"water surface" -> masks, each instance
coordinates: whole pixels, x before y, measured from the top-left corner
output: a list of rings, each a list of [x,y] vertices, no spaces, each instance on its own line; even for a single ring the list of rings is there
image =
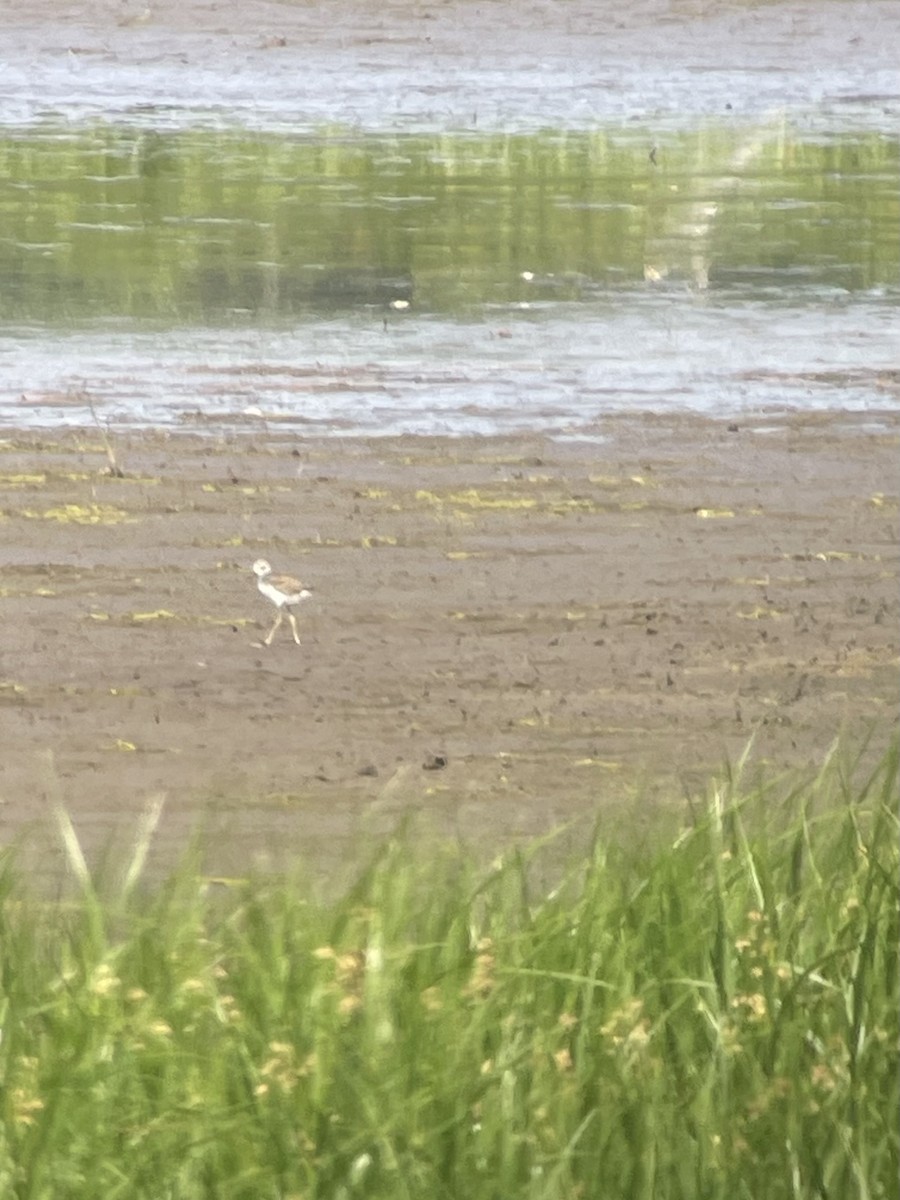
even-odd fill
[[[607,122],[602,128],[381,132],[335,125],[304,132],[145,121],[40,121],[0,129],[0,407],[7,420],[39,424],[90,419],[90,406],[110,421],[222,426],[274,420],[324,432],[481,432],[527,427],[588,436],[607,411],[687,409],[721,415],[768,408],[846,407],[880,411],[897,405],[897,333],[900,302],[900,142],[888,129],[826,129],[781,112],[748,119],[732,113],[714,120]]]

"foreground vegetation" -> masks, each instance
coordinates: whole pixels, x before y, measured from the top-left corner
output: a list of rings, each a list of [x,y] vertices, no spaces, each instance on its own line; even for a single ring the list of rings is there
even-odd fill
[[[75,898],[50,905],[27,892],[6,863],[0,934],[0,1195],[21,1198],[276,1198],[299,1197],[684,1198],[877,1197],[895,1195],[898,1166],[898,754],[894,747],[873,774],[852,784],[835,755],[816,778],[787,796],[728,777],[674,842],[639,855],[596,837],[548,894],[539,846],[481,869],[464,851],[417,852],[404,836],[381,847],[346,894],[323,901],[296,880],[264,880],[213,887],[186,866],[160,887],[142,888],[141,872],[154,815],[149,817],[132,860],[114,888],[91,879],[66,816],[59,817],[76,882]]]

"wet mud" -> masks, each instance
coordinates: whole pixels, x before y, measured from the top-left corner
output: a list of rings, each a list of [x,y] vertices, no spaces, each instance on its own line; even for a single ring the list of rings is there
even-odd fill
[[[895,59],[900,17],[894,0],[853,0],[813,5],[797,0],[637,0],[626,5],[608,0],[517,0],[516,5],[450,0],[412,5],[402,0],[345,0],[325,6],[287,0],[149,0],[4,0],[5,69],[0,84],[7,120],[26,122],[59,113],[70,119],[115,118],[154,124],[235,122],[297,132],[333,125],[385,129],[593,127],[599,121],[653,120],[660,129],[686,119],[731,118],[788,108],[823,115],[827,124],[894,129],[898,100]]]
[[[758,419],[738,425],[695,417],[609,418],[595,443],[524,435],[505,438],[316,439],[281,433],[122,433],[106,444],[97,430],[3,431],[0,463],[0,841],[25,840],[37,871],[54,871],[61,861],[50,809],[57,799],[67,806],[89,852],[132,834],[148,798],[168,797],[155,848],[157,863],[173,862],[202,824],[205,869],[222,875],[279,863],[295,853],[332,864],[413,812],[438,833],[499,847],[570,821],[628,814],[636,829],[654,822],[754,739],[750,766],[792,770],[817,762],[839,732],[880,746],[896,721],[898,639],[896,459],[900,422],[889,412],[878,418],[839,414]],[[298,611],[302,645],[295,647],[286,621],[269,649],[261,643],[275,616],[249,569],[258,556],[299,577],[315,594]]]

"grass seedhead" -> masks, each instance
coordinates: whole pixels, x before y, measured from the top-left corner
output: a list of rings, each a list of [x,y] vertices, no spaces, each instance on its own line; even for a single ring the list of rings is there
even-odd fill
[[[110,477],[120,479],[125,478],[125,473],[119,466],[115,450],[110,437],[108,423],[104,424],[99,420],[92,394],[83,386],[79,393],[78,398],[88,406],[93,420],[102,440],[108,464],[104,473]]]
[[[859,785],[838,752],[800,788],[733,775],[710,790],[707,813],[678,838],[651,849],[595,838],[585,855],[565,868],[547,845],[510,850],[486,869],[460,846],[425,850],[412,829],[399,830],[367,858],[348,888],[316,900],[304,875],[247,879],[218,890],[204,887],[192,860],[153,889],[146,882],[147,857],[163,810],[162,796],[150,800],[116,887],[96,885],[71,820],[58,803],[55,816],[76,892],[53,904],[27,897],[8,868],[0,892],[0,1073],[0,1181],[17,1199],[178,1196],[182,1200],[255,1196],[464,1196],[468,1199],[632,1196],[676,1200],[875,1198],[895,1191],[900,1144],[894,1117],[900,1102],[897,755],[893,747]]]

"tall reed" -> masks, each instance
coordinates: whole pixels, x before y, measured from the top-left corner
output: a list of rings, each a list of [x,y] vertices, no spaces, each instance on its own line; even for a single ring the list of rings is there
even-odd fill
[[[159,811],[147,813],[136,851],[116,887],[100,888],[82,858],[74,830],[62,813],[61,829],[78,885],[73,899],[49,904],[29,894],[6,859],[0,908],[0,1194],[21,1200],[339,1198],[644,1198],[652,1200],[894,1197],[898,1171],[898,753],[894,745],[871,776],[856,780],[834,754],[815,778],[783,795],[773,786],[744,787],[738,772],[712,787],[706,809],[673,840],[641,856],[596,834],[548,893],[540,845],[503,854],[486,872],[458,848],[417,849],[402,835],[380,846],[342,897],[322,902],[299,878],[257,879],[219,889],[200,879],[189,863],[155,888],[141,886],[140,869]]]

